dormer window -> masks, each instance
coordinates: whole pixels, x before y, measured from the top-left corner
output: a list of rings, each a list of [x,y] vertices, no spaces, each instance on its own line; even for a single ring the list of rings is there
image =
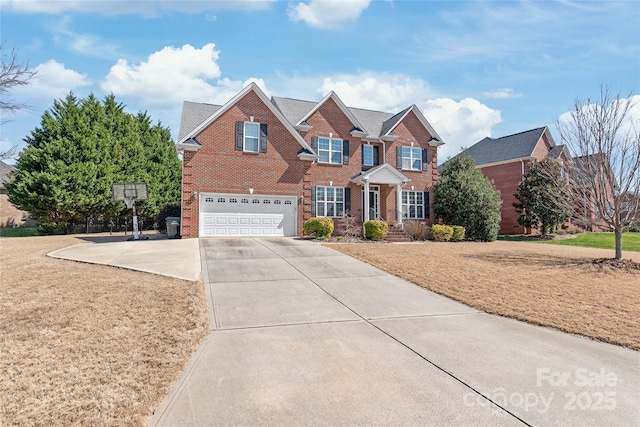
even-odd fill
[[[337,164],[349,164],[349,141],[341,139],[329,137],[312,137],[312,145],[318,156],[318,163]]]

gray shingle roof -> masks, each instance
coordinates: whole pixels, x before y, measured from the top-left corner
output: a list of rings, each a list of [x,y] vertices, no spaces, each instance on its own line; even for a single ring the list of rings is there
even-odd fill
[[[547,128],[543,127],[495,139],[487,137],[468,148],[468,152],[474,159],[476,165],[481,165],[499,162],[528,157],[531,157],[538,142]]]
[[[317,103],[315,102],[299,100],[289,98],[275,97],[275,96],[271,98],[273,103],[291,124],[295,125],[310,111],[314,108]]]
[[[551,149],[547,155],[547,157],[554,159],[559,159],[564,151],[565,151],[565,145],[558,145],[556,146],[551,148]]]
[[[218,105],[185,101],[183,105],[178,141],[182,140],[184,136],[194,129],[208,118],[222,106]]]

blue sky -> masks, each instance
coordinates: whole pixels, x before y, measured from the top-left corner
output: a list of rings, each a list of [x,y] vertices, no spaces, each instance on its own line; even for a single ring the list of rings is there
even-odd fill
[[[71,91],[82,98],[92,92],[101,98],[110,92],[133,113],[143,109],[177,135],[183,100],[223,104],[250,81],[256,81],[267,94],[317,101],[333,89],[348,106],[394,112],[416,103],[447,144],[440,149],[440,162],[487,136],[498,137],[548,125],[557,141],[554,119],[569,109],[576,98],[598,97],[600,83],[610,84],[612,90],[627,95],[640,95],[640,1],[551,1],[308,1],[101,1],[1,0],[0,30],[4,56],[14,47],[20,59],[38,72],[32,84],[10,92],[11,97],[30,106],[30,110],[5,117],[0,137],[2,148],[17,144],[39,124],[42,113]]]

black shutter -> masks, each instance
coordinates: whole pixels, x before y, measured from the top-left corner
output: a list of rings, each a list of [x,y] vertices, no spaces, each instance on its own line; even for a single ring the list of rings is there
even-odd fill
[[[235,149],[241,151],[243,150],[243,140],[244,122],[240,121],[236,121],[236,132]]]
[[[349,163],[349,140],[343,140],[342,149],[343,147],[343,164],[348,165]]]
[[[350,209],[351,211],[351,189],[347,187],[345,188],[344,189],[344,214],[349,215],[351,214]]]
[[[424,210],[425,218],[430,218],[430,209],[429,192],[424,192]]]
[[[428,169],[428,150],[427,148],[423,148],[422,151],[422,170],[425,171]]]
[[[367,168],[367,166],[365,164],[365,155],[364,151],[365,145],[361,145],[361,166],[362,170],[366,170]]]
[[[315,154],[319,154],[318,151],[318,138],[317,136],[313,136],[311,140],[312,144],[312,147],[315,153]]]
[[[267,124],[261,123],[260,126],[260,152],[267,152]]]
[[[380,164],[379,161],[379,149],[380,147],[376,145],[377,146],[373,146],[373,165],[376,166]]]
[[[398,169],[402,169],[402,148],[401,146],[397,146],[397,157],[396,168]]]
[[[314,185],[311,189],[311,214],[312,216],[316,216],[316,188]]]

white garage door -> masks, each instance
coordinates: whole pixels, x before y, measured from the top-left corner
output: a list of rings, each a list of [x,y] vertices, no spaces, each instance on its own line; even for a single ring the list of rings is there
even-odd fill
[[[218,193],[200,193],[200,237],[213,237],[296,236],[297,207],[297,196],[256,195]]]

